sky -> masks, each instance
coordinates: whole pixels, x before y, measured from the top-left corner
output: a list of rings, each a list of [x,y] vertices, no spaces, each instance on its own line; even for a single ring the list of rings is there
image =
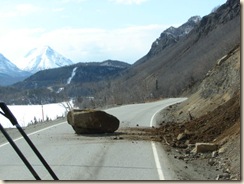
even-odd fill
[[[31,0],[13,0],[9,1],[0,1],[0,22],[1,26],[0,33],[0,53],[19,67],[24,64],[19,62],[31,49],[46,45],[48,45],[56,51],[74,62],[82,62],[103,61],[109,59],[118,60],[133,64],[137,60],[146,55],[150,48],[152,43],[157,39],[164,30],[171,26],[177,27],[183,24],[191,17],[197,15],[202,17],[210,13],[214,8],[224,4],[227,0],[126,0]]]

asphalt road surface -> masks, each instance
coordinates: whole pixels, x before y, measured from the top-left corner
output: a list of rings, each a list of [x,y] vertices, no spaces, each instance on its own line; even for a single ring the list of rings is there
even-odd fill
[[[66,122],[62,122],[42,129],[39,129],[28,134],[29,137],[49,164],[60,180],[173,180],[177,179],[175,174],[165,156],[166,154],[159,143],[147,141],[135,141],[123,139],[121,140],[114,139],[114,135],[76,135],[70,125]],[[128,105],[107,109],[106,112],[115,115],[120,121],[120,127],[134,127],[139,126],[144,127],[157,126],[157,113],[162,109],[172,104],[182,102],[186,98],[173,98],[156,102]],[[5,143],[0,145],[0,151],[1,155],[0,164],[0,180],[34,180],[35,179],[9,144]],[[43,180],[52,180],[52,178],[36,156],[23,139],[19,138],[15,142],[27,158],[38,174]]]

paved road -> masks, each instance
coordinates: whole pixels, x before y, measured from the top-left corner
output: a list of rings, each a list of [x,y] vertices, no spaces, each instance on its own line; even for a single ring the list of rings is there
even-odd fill
[[[99,136],[92,135],[88,136],[80,136],[76,135],[70,125],[68,125],[66,121],[29,134],[30,138],[54,171],[60,180],[146,180],[177,179],[171,168],[170,164],[165,158],[165,153],[159,144],[152,142],[121,140],[114,140],[112,136],[101,135]],[[169,99],[157,102],[142,104],[127,105],[106,110],[107,112],[116,116],[120,119],[121,127],[133,127],[139,124],[139,126],[156,126],[155,118],[157,113],[161,109],[169,105],[186,100],[185,99]],[[0,148],[1,157],[0,162],[0,179],[5,180],[34,180],[34,178],[14,151],[10,145],[1,143]],[[19,139],[15,142],[21,149],[41,178],[47,180],[51,180],[51,177],[31,150],[23,139]]]

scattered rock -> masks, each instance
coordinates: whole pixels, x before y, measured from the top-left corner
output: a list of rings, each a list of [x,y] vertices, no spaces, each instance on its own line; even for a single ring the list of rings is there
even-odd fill
[[[217,150],[218,149],[218,145],[213,143],[197,143],[196,142],[195,147],[193,152],[199,153],[203,153]]]
[[[218,175],[216,179],[217,180],[229,180],[230,178],[230,174],[228,173],[225,173]]]
[[[190,144],[190,140],[186,140],[185,143],[185,145],[188,145]],[[187,147],[188,147],[189,146],[187,146]]]
[[[230,178],[230,180],[238,180],[238,177],[236,173],[235,175],[231,175]]]
[[[195,133],[190,131],[186,129],[185,129],[184,132],[186,135],[193,135]]]
[[[179,161],[180,160],[184,160],[184,156],[178,156]]]
[[[178,141],[186,138],[186,134],[184,133],[180,133],[177,137],[177,139]]]
[[[195,146],[195,144],[188,144],[188,148],[191,149],[193,149]]]
[[[213,166],[215,163],[213,159],[209,159],[208,162],[209,165]]]
[[[218,151],[213,151],[212,154],[212,158],[213,158],[217,157],[218,153]]]
[[[218,151],[219,154],[223,154],[226,150],[226,147],[221,147]]]

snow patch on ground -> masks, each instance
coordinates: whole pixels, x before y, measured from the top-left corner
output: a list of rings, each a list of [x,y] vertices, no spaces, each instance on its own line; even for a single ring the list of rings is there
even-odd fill
[[[51,104],[41,105],[9,105],[8,107],[16,118],[21,127],[25,127],[29,124],[36,122],[46,121],[47,119],[51,120],[55,120],[59,117],[63,117],[67,115],[68,110],[66,102],[62,103]],[[15,128],[7,118],[0,114],[0,121],[1,125],[5,128]]]
[[[62,87],[61,88],[60,87],[56,93],[59,93],[65,89]]]

